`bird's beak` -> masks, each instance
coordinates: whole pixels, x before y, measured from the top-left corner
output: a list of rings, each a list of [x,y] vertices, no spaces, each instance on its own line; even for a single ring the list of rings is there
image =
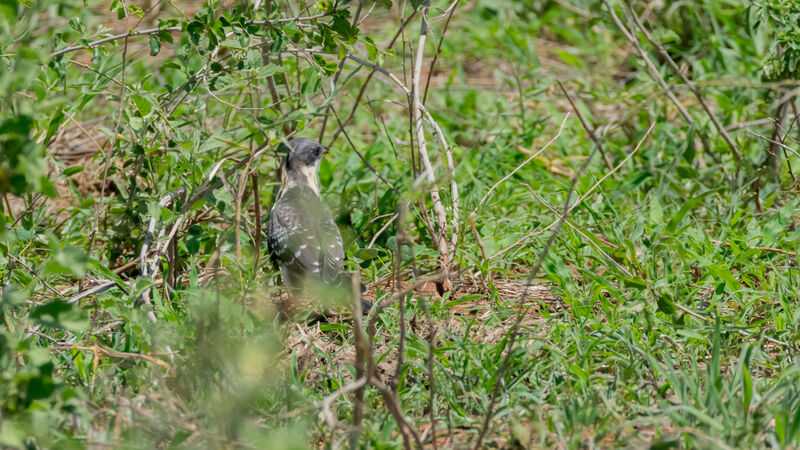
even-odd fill
[[[322,155],[324,156],[330,152],[330,147],[322,145],[321,146],[322,150]]]

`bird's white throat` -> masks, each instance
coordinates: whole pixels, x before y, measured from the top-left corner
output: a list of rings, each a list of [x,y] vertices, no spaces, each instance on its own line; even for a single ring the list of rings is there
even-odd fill
[[[293,187],[305,186],[311,188],[319,197],[320,193],[318,175],[319,161],[314,166],[304,166],[294,170],[286,171],[285,175],[286,177],[285,184],[281,188],[286,189]]]

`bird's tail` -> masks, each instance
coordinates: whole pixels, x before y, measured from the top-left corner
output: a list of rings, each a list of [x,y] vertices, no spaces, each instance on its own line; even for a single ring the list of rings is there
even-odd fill
[[[373,305],[371,305],[373,304],[362,297],[361,297],[360,301],[361,301],[362,312],[363,314],[367,314],[371,309]]]
[[[363,283],[359,283],[360,287],[360,298],[362,313],[366,315],[371,309],[373,305],[368,300],[364,299],[363,295],[367,292],[367,288]],[[342,272],[340,279],[340,283],[344,286],[352,286],[352,277],[350,274]]]

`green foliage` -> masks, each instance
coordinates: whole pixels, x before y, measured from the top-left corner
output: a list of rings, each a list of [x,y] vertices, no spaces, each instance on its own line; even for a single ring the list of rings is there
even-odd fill
[[[32,130],[32,119],[28,116],[22,115],[3,120],[0,125],[0,196],[8,193],[19,195],[29,192],[41,192],[51,197],[56,195],[55,189],[46,174],[46,165],[42,157],[42,148],[35,143],[30,137]]]
[[[764,22],[771,22],[775,24],[773,33],[774,44],[771,49],[770,54],[763,65],[763,75],[766,80],[775,81],[797,79],[800,75],[800,31],[797,26],[800,16],[800,3],[796,0],[769,0],[758,5],[757,10],[758,17],[753,26],[758,27]]]

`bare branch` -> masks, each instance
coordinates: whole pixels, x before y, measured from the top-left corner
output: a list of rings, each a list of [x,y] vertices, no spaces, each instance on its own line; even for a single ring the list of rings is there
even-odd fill
[[[425,45],[427,34],[427,11],[430,5],[430,0],[425,0],[422,9],[421,29],[417,45],[417,49],[412,78],[412,90],[413,118],[416,134],[418,151],[424,168],[427,181],[431,184],[430,193],[433,209],[436,216],[438,230],[435,238],[438,242],[438,248],[441,256],[440,261],[441,269],[444,275],[443,284],[445,290],[449,290],[453,287],[447,276],[449,271],[450,259],[447,237],[447,221],[445,209],[441,201],[434,170],[427,151],[427,145],[424,131],[422,114],[420,106],[420,77]]]

